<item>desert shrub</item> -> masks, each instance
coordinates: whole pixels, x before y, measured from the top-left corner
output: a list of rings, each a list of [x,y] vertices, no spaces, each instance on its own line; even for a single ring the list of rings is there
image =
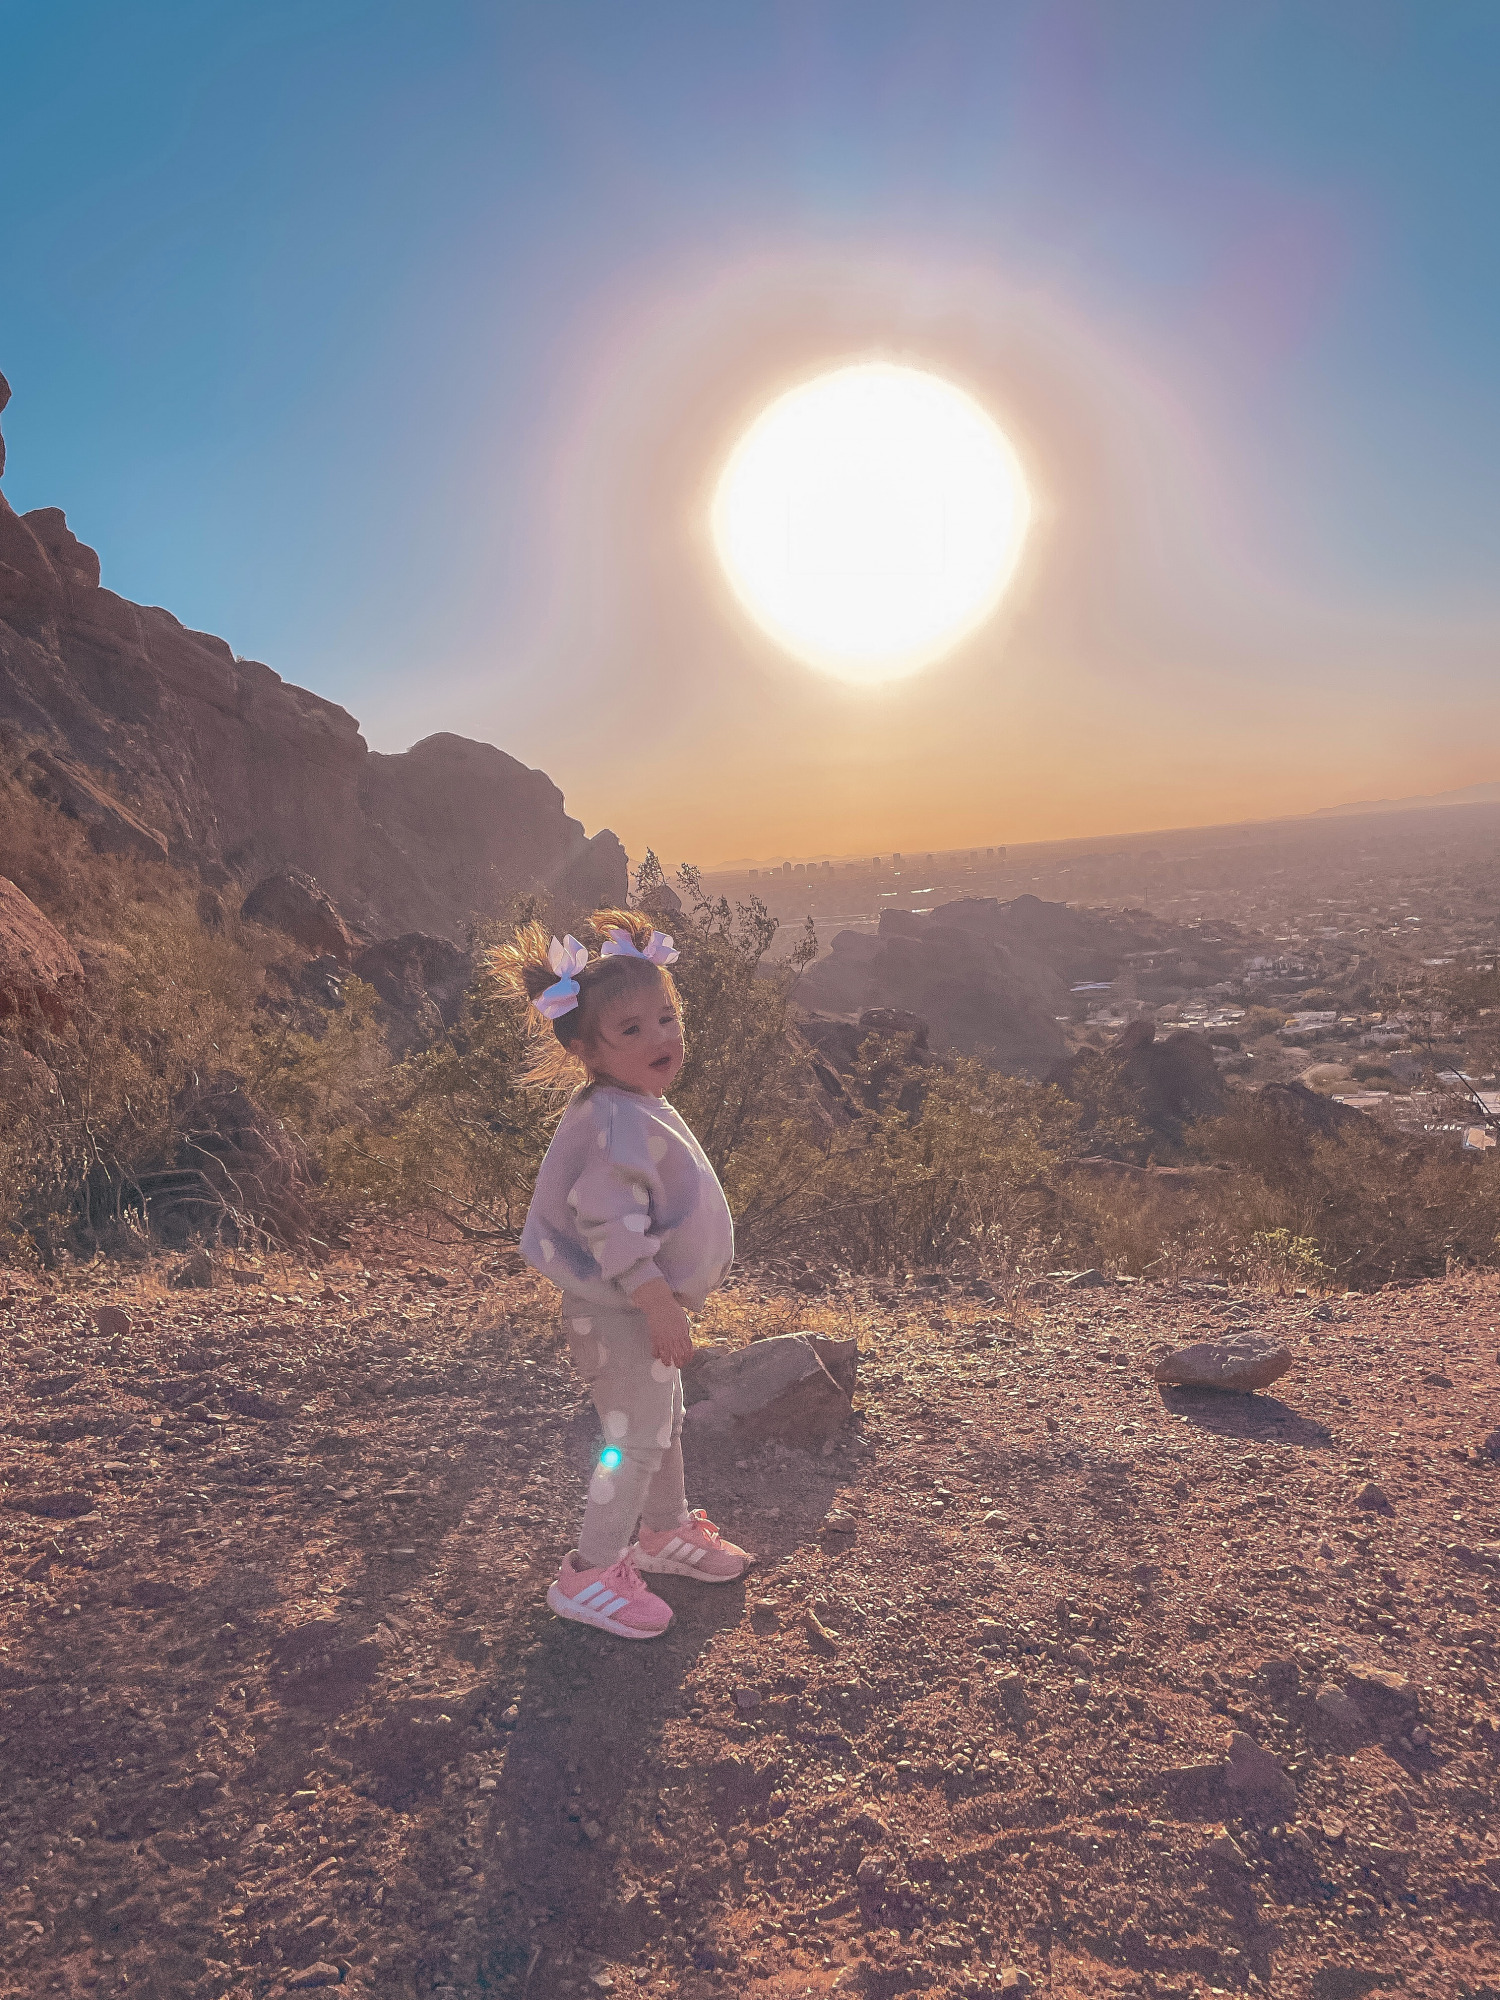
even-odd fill
[[[183,1195],[196,1183],[202,1216],[243,1231],[257,1220],[230,1200],[233,1176],[225,1158],[208,1161],[200,1127],[206,1101],[240,1099],[240,1127],[259,1126],[262,1151],[301,1160],[365,1115],[364,1102],[387,1063],[370,989],[351,980],[339,1010],[265,1006],[268,963],[281,941],[222,908],[193,875],[163,862],[95,854],[80,827],[30,793],[11,771],[0,771],[0,866],[63,932],[81,956],[88,979],[64,1029],[29,1024],[0,1044],[7,1117],[0,1141],[0,1251],[52,1260],[65,1248],[85,1251],[130,1217],[145,1218],[155,1198],[170,1196],[180,1213]]]
[[[1106,1052],[1086,1046],[1075,1054],[1068,1077],[1067,1094],[1076,1108],[1079,1139],[1090,1151],[1124,1159],[1143,1153],[1154,1136],[1145,1121],[1140,1094],[1123,1072],[1121,1063]]]
[[[684,866],[676,876],[682,908],[669,919],[680,957],[672,972],[683,1004],[687,1056],[672,1099],[721,1176],[728,1174],[736,1157],[768,1119],[789,1114],[811,1094],[803,1050],[795,1034],[791,989],[818,949],[810,925],[782,959],[767,959],[781,927],[757,898],[735,906],[705,893],[698,870]],[[636,898],[648,909],[665,880],[654,855],[649,852],[636,877]]]
[[[790,1247],[852,1270],[885,1271],[940,1264],[958,1257],[982,1262],[1013,1261],[1023,1247],[1051,1228],[1057,1208],[1054,1172],[1071,1140],[1076,1113],[1058,1091],[998,1073],[975,1059],[954,1059],[937,1070],[914,1063],[910,1037],[869,1036],[855,1059],[854,1094],[873,1108],[847,1125],[822,1129],[794,1119],[766,1122],[733,1162],[729,1185],[741,1240],[753,1249]],[[914,1109],[901,1107],[912,1077],[920,1084]]]
[[[560,1106],[553,1097],[520,1084],[526,1056],[524,1028],[487,966],[488,951],[513,925],[494,925],[475,936],[477,970],[458,1022],[432,1049],[412,1055],[390,1072],[367,1121],[347,1124],[324,1152],[332,1185],[347,1194],[376,1199],[400,1209],[424,1209],[440,1215],[463,1234],[476,1237],[513,1236],[520,1231],[536,1174]],[[516,916],[524,922],[537,912],[529,902]]]
[[[1324,1262],[1318,1243],[1310,1237],[1294,1235],[1289,1229],[1278,1227],[1253,1232],[1238,1260],[1239,1272],[1248,1282],[1262,1289],[1284,1291],[1325,1286],[1333,1274]]]

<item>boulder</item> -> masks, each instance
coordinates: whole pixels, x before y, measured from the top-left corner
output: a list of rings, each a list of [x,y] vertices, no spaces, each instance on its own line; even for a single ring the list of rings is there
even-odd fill
[[[263,878],[246,896],[241,907],[242,917],[289,936],[314,957],[329,956],[342,964],[350,964],[359,947],[332,900],[313,877],[298,869],[288,869]]]
[[[804,1331],[765,1339],[738,1350],[709,1351],[682,1372],[687,1421],[702,1432],[737,1432],[751,1438],[776,1438],[808,1450],[821,1448],[838,1430],[851,1414],[859,1348],[855,1340],[837,1341]]]
[[[0,876],[0,1022],[14,1020],[24,1030],[29,1025],[43,1023],[55,1032],[64,1028],[85,987],[82,963],[65,938],[10,879]]]
[[[99,852],[136,855],[146,859],[165,860],[168,855],[168,839],[109,794],[93,776],[78,767],[66,764],[44,749],[36,749],[27,758],[22,771],[32,791],[84,826],[91,845]]]
[[[1378,1666],[1355,1663],[1348,1668],[1347,1683],[1349,1695],[1372,1725],[1387,1732],[1406,1733],[1419,1719],[1418,1695],[1406,1675]]]
[[[373,943],[356,954],[350,969],[375,989],[380,1001],[380,1017],[393,1052],[399,1056],[415,1048],[428,1046],[459,1019],[473,966],[469,955],[446,939],[415,932]]]
[[[1180,1349],[1159,1362],[1154,1371],[1154,1381],[1164,1386],[1203,1388],[1249,1393],[1268,1387],[1288,1371],[1293,1360],[1289,1349],[1257,1336],[1243,1335],[1195,1343]]]

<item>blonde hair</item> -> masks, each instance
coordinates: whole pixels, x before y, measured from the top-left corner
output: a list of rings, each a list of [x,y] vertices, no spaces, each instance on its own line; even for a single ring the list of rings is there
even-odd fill
[[[559,978],[549,959],[550,932],[534,920],[518,928],[509,942],[490,953],[488,967],[504,995],[521,1011],[532,1046],[520,1079],[524,1085],[561,1090],[595,1080],[584,1052],[596,1037],[601,1008],[610,1000],[636,987],[663,991],[681,1017],[681,1000],[669,970],[645,959],[625,954],[591,958],[576,976],[579,987],[577,1007],[549,1021],[530,1004]],[[592,913],[586,926],[602,942],[608,930],[621,930],[640,952],[650,943],[654,928],[649,917],[639,911],[600,908]]]

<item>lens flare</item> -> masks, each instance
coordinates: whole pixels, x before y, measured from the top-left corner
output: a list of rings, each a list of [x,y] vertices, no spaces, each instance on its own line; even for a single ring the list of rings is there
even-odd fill
[[[599,1461],[599,1465],[603,1470],[611,1471],[618,1468],[622,1462],[622,1452],[612,1446],[602,1451]]]
[[[907,676],[948,653],[993,614],[1015,570],[1030,519],[1030,500],[1018,457],[1002,430],[972,396],[938,376],[907,366],[871,362],[837,369],[785,393],[765,410],[735,446],[717,483],[710,526],[730,588],[745,610],[779,646],[806,664],[854,683],[875,683]]]

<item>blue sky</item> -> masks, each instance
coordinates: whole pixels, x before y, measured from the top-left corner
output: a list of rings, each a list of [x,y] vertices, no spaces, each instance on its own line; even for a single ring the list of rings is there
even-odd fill
[[[1490,4],[942,4],[433,4],[81,5],[0,4],[0,366],[12,383],[5,490],[15,508],[60,504],[122,594],[158,604],[353,709],[382,749],[446,727],[486,736],[558,775],[582,817],[705,859],[812,846],[859,851],[881,834],[861,805],[911,753],[911,711],[804,686],[662,567],[638,518],[664,491],[660,464],[694,436],[673,382],[704,388],[753,308],[769,328],[712,393],[744,398],[828,348],[911,346],[930,322],[943,358],[974,353],[1010,315],[1079,370],[1072,445],[1123,468],[1111,503],[1185,593],[1170,614],[1133,551],[1080,630],[1049,605],[919,691],[932,720],[884,845],[1152,825],[1494,777],[1500,310],[1494,191],[1500,183],[1500,13]],[[1142,727],[1134,789],[1103,778],[1102,741],[1036,783],[1038,744],[1080,716],[1101,679],[1131,715],[1164,704],[1168,748]],[[1014,756],[964,821],[930,814],[977,713]],[[1261,689],[1300,711],[1296,733],[1252,729],[1238,758],[1225,745]],[[1008,360],[1000,331],[982,365],[1004,403]],[[848,751],[837,779],[807,744],[817,734]],[[1058,512],[1086,509],[1061,476]]]

